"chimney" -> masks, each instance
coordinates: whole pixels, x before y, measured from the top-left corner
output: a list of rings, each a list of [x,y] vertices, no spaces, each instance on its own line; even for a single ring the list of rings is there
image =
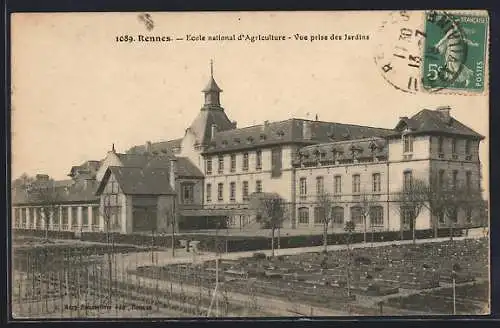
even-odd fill
[[[311,140],[312,135],[311,126],[311,121],[305,120],[303,122],[303,136],[302,136],[304,140]]]
[[[169,180],[171,188],[175,191],[176,191],[176,187],[177,169],[177,159],[174,157],[173,156],[170,160],[170,173]]]
[[[147,154],[151,153],[152,145],[150,141],[146,141],[145,147],[146,149],[146,153],[149,153]]]
[[[441,115],[446,123],[450,123],[451,119],[450,113],[451,107],[449,106],[440,106],[442,107],[438,107],[437,110]]]
[[[214,139],[215,135],[215,134],[217,131],[217,126],[216,124],[212,124],[211,127],[211,139]]]
[[[231,124],[233,129],[236,129],[237,127],[237,122],[236,121],[232,121]]]

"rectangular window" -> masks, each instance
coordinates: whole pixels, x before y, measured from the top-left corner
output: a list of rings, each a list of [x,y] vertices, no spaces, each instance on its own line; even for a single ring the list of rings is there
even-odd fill
[[[458,171],[456,170],[455,169],[452,173],[452,186],[453,190],[457,189],[458,185]]]
[[[300,178],[299,183],[300,196],[301,198],[305,198],[307,194],[307,182],[306,178]]]
[[[471,140],[467,140],[466,139],[465,150],[466,155],[471,155],[471,144],[472,144]]]
[[[356,174],[352,176],[352,192],[355,193],[360,193],[360,175],[358,174]]]
[[[231,154],[230,157],[230,172],[235,172],[236,170],[236,156],[235,154]]]
[[[302,208],[299,208],[299,224],[309,224],[309,209],[306,207]]]
[[[406,135],[408,134],[404,135],[403,136],[403,152],[405,153],[409,153],[413,152],[413,136],[411,135]]]
[[[262,168],[262,152],[261,150],[257,150],[256,153],[256,170],[261,170]]]
[[[465,213],[466,211],[466,222],[467,224],[471,224],[472,222],[472,210],[469,206],[469,208],[466,208]]]
[[[338,176],[338,175],[334,177],[334,193],[337,194],[341,194],[342,192],[342,180],[341,176]]]
[[[218,200],[221,201],[223,200],[223,183],[219,183],[218,186]]]
[[[183,184],[181,188],[182,192],[182,200],[184,204],[192,204],[194,201],[194,185],[192,184]]]
[[[235,201],[236,197],[236,184],[235,182],[231,182],[230,185],[230,199],[231,201]]]
[[[276,177],[280,177],[282,173],[282,149],[278,147],[279,148],[274,148],[272,149],[271,160],[271,177],[276,178]]]
[[[412,186],[413,179],[412,172],[413,171],[406,171],[404,172],[403,181],[403,189],[406,190],[411,190]]]
[[[380,192],[381,192],[381,177],[380,173],[374,173],[372,177],[373,181],[372,191],[377,193]]]
[[[457,139],[452,139],[452,154],[456,154],[457,153],[457,149],[458,141]]]
[[[243,153],[243,157],[242,170],[244,171],[248,171],[249,165],[249,154],[247,153]]]
[[[212,200],[212,186],[209,182],[206,186],[206,200],[207,202],[211,202]]]
[[[466,174],[466,187],[468,191],[470,191],[472,187],[472,173],[469,171],[467,171]]]
[[[444,151],[444,138],[442,137],[438,137],[438,153],[443,153]]]
[[[208,175],[212,174],[212,158],[207,158],[206,163],[206,174]]]
[[[249,186],[248,181],[243,181],[242,188],[242,197],[244,201],[247,201],[249,198]]]
[[[441,169],[440,171],[439,169],[438,178],[438,186],[441,190],[444,186],[444,179],[445,171]]]
[[[261,193],[263,189],[262,186],[262,181],[260,180],[256,180],[256,191],[257,193]]]
[[[319,195],[323,193],[324,191],[324,181],[323,177],[317,177],[316,180],[316,194]]]
[[[218,173],[223,173],[224,171],[224,157],[225,156],[221,155],[219,156],[218,157]]]
[[[383,208],[380,206],[375,206],[370,208],[370,222],[371,226],[376,227],[384,226],[383,225]]]

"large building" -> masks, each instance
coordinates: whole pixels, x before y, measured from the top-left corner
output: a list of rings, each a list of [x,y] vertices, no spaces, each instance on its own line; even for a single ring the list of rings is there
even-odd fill
[[[173,223],[184,229],[210,228],[223,217],[230,226],[260,228],[255,222],[256,213],[250,205],[251,194],[278,193],[288,205],[284,226],[294,228],[321,225],[321,211],[318,205],[318,194],[331,195],[333,226],[340,228],[349,219],[361,224],[360,198],[370,195],[370,216],[368,224],[371,229],[384,230],[411,229],[411,223],[398,210],[391,196],[415,178],[430,182],[432,176],[447,177],[456,184],[460,181],[479,190],[481,177],[479,154],[479,144],[485,138],[451,116],[451,108],[422,109],[413,116],[400,118],[391,129],[292,118],[287,120],[240,128],[228,116],[220,101],[221,89],[212,76],[204,90],[204,103],[183,137],[178,139],[134,146],[125,153],[117,153],[113,147],[102,161],[90,161],[72,168],[69,176],[73,179],[64,183],[59,213],[52,218],[51,229],[63,229],[80,231],[109,229],[126,233],[154,230],[168,231]],[[27,189],[17,186],[13,193],[14,223],[17,228],[40,228],[39,204],[29,199]],[[435,218],[428,209],[423,209],[416,220],[416,229],[428,229],[446,224],[445,214]],[[464,211],[455,216],[456,223],[467,224],[478,218],[480,212]]]

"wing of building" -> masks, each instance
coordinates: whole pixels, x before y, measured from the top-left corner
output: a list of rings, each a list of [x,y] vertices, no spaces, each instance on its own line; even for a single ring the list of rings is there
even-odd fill
[[[230,120],[220,100],[222,90],[211,75],[208,85],[203,89],[204,103],[181,138],[133,146],[124,153],[118,153],[113,147],[102,160],[91,160],[70,169],[71,180],[54,182],[61,194],[57,212],[51,219],[51,228],[80,231],[110,229],[124,233],[144,232],[152,230],[167,231],[173,226],[183,229],[213,228],[222,220],[231,226],[243,227],[254,223],[257,213],[250,205],[253,194],[270,193],[280,195],[288,208],[284,226],[311,228],[322,224],[322,211],[318,203],[319,194],[329,194],[332,208],[332,225],[340,230],[348,219],[360,224],[365,224],[360,209],[360,199],[367,194],[371,197],[369,228],[380,230],[410,230],[415,223],[418,229],[428,229],[445,225],[446,217],[423,210],[414,224],[397,212],[391,196],[411,181],[418,179],[430,182],[433,176],[448,177],[454,184],[461,182],[471,188],[480,189],[481,165],[479,158],[479,144],[485,138],[454,118],[449,107],[417,110],[412,117],[395,118],[394,128],[382,128],[295,118],[238,128],[236,122]],[[37,181],[48,177],[39,176],[35,183],[17,180],[13,184],[13,199],[15,224],[18,228],[33,229],[41,227],[40,207],[45,206],[29,198],[30,190],[26,185],[36,186]],[[471,224],[480,214],[464,209],[453,218],[459,224]]]

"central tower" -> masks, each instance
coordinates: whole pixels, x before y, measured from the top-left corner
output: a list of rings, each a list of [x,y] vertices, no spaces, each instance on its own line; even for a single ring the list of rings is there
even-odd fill
[[[220,94],[222,90],[217,84],[214,79],[213,74],[213,62],[211,59],[210,64],[210,79],[206,87],[201,91],[204,93],[205,101],[204,105],[202,109],[208,110],[213,109],[218,109],[223,110],[220,104]]]

